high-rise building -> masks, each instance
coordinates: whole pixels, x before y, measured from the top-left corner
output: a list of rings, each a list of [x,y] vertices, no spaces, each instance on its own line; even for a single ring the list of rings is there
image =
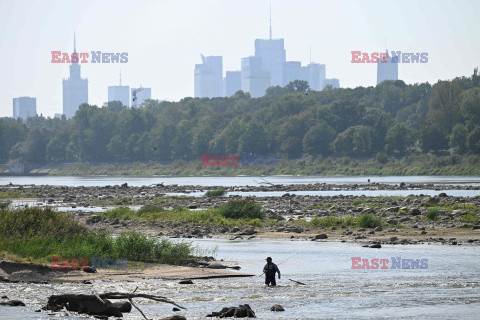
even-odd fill
[[[285,61],[283,65],[283,86],[284,86],[295,80],[302,80],[302,71],[301,62],[297,61]]]
[[[378,84],[386,80],[398,80],[398,62],[397,57],[393,57],[389,56],[384,58],[380,58],[377,64],[377,84]],[[386,50],[387,56],[388,54],[388,50]],[[387,62],[383,62],[381,61],[386,61]]]
[[[132,98],[131,105],[133,107],[137,107],[141,105],[145,100],[150,99],[151,99],[151,88],[143,88],[141,85],[140,88],[131,88],[131,100]]]
[[[81,79],[81,68],[78,62],[73,62],[70,66],[70,77],[63,80],[63,112],[67,118],[73,117],[81,104],[88,103],[88,79]],[[76,53],[76,40],[74,34],[74,53]]]
[[[262,60],[254,55],[250,57],[242,58],[241,73],[241,87],[244,92],[249,92],[252,98],[256,98],[265,95],[266,91],[271,85],[270,72],[262,68]]]
[[[326,66],[323,64],[311,63],[306,66],[302,68],[302,80],[307,81],[309,85],[311,90],[319,91],[323,88],[326,75]]]
[[[238,91],[242,89],[241,82],[241,71],[226,71],[225,84],[225,96],[229,97],[233,95]]]
[[[269,39],[255,39],[255,57],[260,58],[262,62],[263,69],[269,71],[271,80],[271,86],[284,86],[283,71],[283,67],[286,60],[286,51],[284,48],[284,39],[273,39],[272,36],[271,9],[270,5],[270,14],[269,35]]]
[[[340,88],[339,79],[333,78],[329,79],[325,79],[324,84],[323,88],[324,87],[328,85],[331,85],[333,89],[334,88]]]
[[[255,39],[255,57],[261,58],[263,69],[269,71],[271,78],[271,86],[284,86],[283,75],[283,67],[286,60],[286,51],[284,48],[284,39],[273,39]]]
[[[28,97],[20,97],[18,98],[13,98],[13,118],[15,119],[20,118],[24,120],[25,120],[29,117],[35,116],[37,115],[36,108],[36,98]]]
[[[194,97],[205,97],[210,98],[223,96],[223,63],[222,56],[206,56],[201,55],[202,59],[202,64],[196,64],[194,72]]]
[[[120,74],[120,78],[119,85],[117,86],[109,86],[108,89],[108,101],[119,101],[125,106],[129,107],[130,105],[130,91],[129,86],[122,86],[121,76],[121,72]]]

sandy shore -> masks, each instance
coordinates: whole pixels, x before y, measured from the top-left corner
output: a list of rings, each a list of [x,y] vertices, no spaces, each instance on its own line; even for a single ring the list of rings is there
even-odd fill
[[[152,264],[145,264],[141,267],[130,267],[125,270],[103,269],[97,269],[97,273],[87,273],[82,270],[65,270],[52,269],[48,266],[33,264],[16,262],[8,260],[0,260],[0,279],[4,281],[13,282],[17,281],[22,282],[34,282],[38,283],[59,282],[79,282],[100,280],[101,281],[136,281],[156,279],[176,280],[189,279],[204,279],[234,277],[248,277],[253,275],[240,272],[222,269],[199,268],[193,267]]]

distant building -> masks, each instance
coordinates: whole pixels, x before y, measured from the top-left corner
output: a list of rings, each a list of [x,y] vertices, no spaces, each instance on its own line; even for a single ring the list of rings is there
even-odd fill
[[[225,84],[225,96],[229,97],[233,95],[242,88],[241,83],[241,71],[226,71]]]
[[[286,51],[284,48],[284,39],[271,39],[255,39],[255,57],[260,58],[262,62],[263,69],[269,71],[271,79],[271,86],[284,86],[283,75],[283,67],[286,60]]]
[[[309,85],[311,90],[319,91],[323,89],[326,75],[326,66],[323,64],[311,63],[306,66],[302,68],[302,80],[307,81]]]
[[[63,80],[63,114],[68,118],[73,117],[81,104],[88,103],[88,79],[81,79],[81,68],[78,62],[74,63],[70,64],[70,77]],[[76,52],[76,47],[75,34],[74,37],[74,52]]]
[[[302,71],[301,62],[297,61],[285,61],[283,65],[283,86],[284,86],[295,80],[302,80]]]
[[[55,113],[54,116],[54,118],[62,118],[62,114],[58,113]]]
[[[130,105],[130,90],[129,86],[122,86],[121,77],[121,72],[120,74],[119,85],[117,86],[109,86],[108,89],[108,102],[113,101],[118,101],[122,102],[123,105],[129,107]]]
[[[13,118],[15,119],[20,118],[24,120],[25,120],[29,117],[35,116],[37,115],[36,108],[36,98],[28,97],[20,97],[18,98],[13,98]]]
[[[131,105],[132,107],[136,106],[137,107],[141,105],[145,100],[150,99],[151,99],[151,88],[145,88],[142,87],[138,88],[131,88]],[[133,93],[136,91],[136,94]]]
[[[266,91],[271,85],[270,72],[262,68],[262,59],[251,55],[251,57],[242,58],[241,67],[241,87],[244,92],[249,92],[251,97],[254,98],[260,97],[265,95]]]
[[[209,98],[218,97],[224,96],[223,91],[223,60],[222,56],[206,56],[201,55],[202,59],[202,64],[196,64],[194,72],[194,96],[202,98],[205,97]]]
[[[377,64],[377,84],[378,84],[386,80],[398,80],[398,63],[399,65],[397,58],[391,57],[389,54],[389,57],[384,59],[380,58]],[[382,62],[382,60],[387,60],[387,62]],[[387,55],[388,54],[388,50],[386,50]]]
[[[333,78],[329,79],[325,79],[323,88],[324,87],[327,85],[331,85],[332,87],[336,89],[336,88],[340,88],[339,79]]]

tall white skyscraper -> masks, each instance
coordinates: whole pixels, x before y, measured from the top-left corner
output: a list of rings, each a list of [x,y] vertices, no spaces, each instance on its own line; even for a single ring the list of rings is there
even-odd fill
[[[242,58],[241,75],[241,87],[244,92],[249,92],[252,98],[256,98],[265,95],[266,91],[271,85],[270,72],[262,68],[262,60],[258,57],[252,56],[250,57]]]
[[[131,106],[134,107],[139,107],[145,100],[150,99],[151,99],[151,88],[145,88],[142,87],[138,88],[131,88]]]
[[[377,84],[381,83],[382,81],[389,80],[398,80],[398,58],[395,58],[389,55],[389,57],[384,59],[380,58],[377,64]],[[387,55],[388,54],[388,50],[386,50]],[[381,61],[386,61],[387,62],[383,62]]]
[[[234,95],[237,91],[241,90],[241,71],[226,71],[225,84],[225,96],[229,97],[230,96]]]
[[[36,98],[28,97],[20,97],[18,98],[13,98],[13,118],[15,119],[20,118],[24,120],[25,120],[29,117],[35,116],[37,115],[36,108]]]
[[[120,78],[119,85],[117,86],[109,86],[108,89],[108,101],[118,101],[122,102],[123,105],[129,107],[130,105],[130,91],[129,86],[122,86],[121,76],[121,72],[120,74]]]
[[[223,60],[222,56],[206,56],[201,55],[202,59],[202,64],[196,64],[194,72],[194,97],[205,97],[210,98],[223,96]]]
[[[311,89],[312,90],[319,91],[323,89],[324,83],[326,76],[326,66],[323,64],[311,63],[306,66],[302,68],[302,80],[307,81]]]
[[[81,79],[81,68],[78,62],[73,62],[70,66],[70,77],[63,80],[63,112],[67,118],[73,117],[81,104],[88,103],[88,79]],[[75,33],[74,36],[74,51],[76,54],[76,44]]]

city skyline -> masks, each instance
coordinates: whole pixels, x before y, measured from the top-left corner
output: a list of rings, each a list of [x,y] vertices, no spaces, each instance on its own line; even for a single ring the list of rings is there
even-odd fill
[[[223,56],[223,70],[240,70],[240,59],[253,54],[253,39],[267,39],[269,35],[269,1],[251,1],[237,2],[211,1],[200,4],[193,1],[179,3],[145,1],[118,7],[110,1],[99,3],[87,0],[80,7],[57,1],[20,1],[0,3],[1,56],[0,68],[5,76],[0,79],[0,116],[12,116],[11,98],[24,96],[37,97],[37,113],[49,116],[62,112],[62,91],[61,80],[68,77],[68,64],[51,64],[51,51],[71,52],[72,34],[76,29],[78,51],[128,52],[128,64],[82,64],[82,77],[89,79],[88,103],[100,106],[108,100],[108,87],[117,83],[120,68],[126,84],[146,84],[156,92],[154,98],[174,101],[193,96],[192,66],[197,63],[199,54]],[[372,1],[367,3],[314,1],[288,2],[272,1],[273,38],[284,38],[287,51],[286,61],[295,60],[305,65],[311,61],[327,65],[329,76],[340,79],[342,88],[376,85],[377,64],[351,64],[351,51],[358,50],[368,52],[385,50],[385,35],[389,40],[388,49],[409,52],[429,52],[429,62],[424,64],[401,64],[397,77],[407,83],[426,82],[434,83],[460,76],[469,76],[478,64],[480,45],[475,39],[475,32],[480,28],[480,22],[474,19],[474,13],[480,9],[480,4],[472,1],[426,1],[419,3],[408,1],[392,4],[389,14],[379,14],[381,1]],[[441,24],[446,18],[450,21],[449,27]],[[125,23],[114,23],[120,19]]]

